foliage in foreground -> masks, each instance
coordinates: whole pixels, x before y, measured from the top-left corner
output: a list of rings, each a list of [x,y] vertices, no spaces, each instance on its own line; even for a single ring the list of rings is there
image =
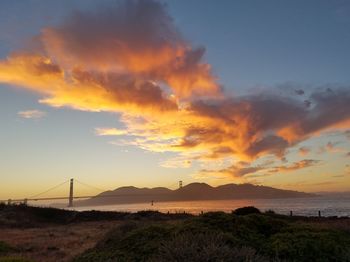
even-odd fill
[[[281,261],[312,261],[317,262],[336,261],[343,262],[350,261],[350,236],[349,232],[321,228],[316,225],[308,225],[275,215],[244,212],[244,215],[236,215],[241,212],[230,214],[219,212],[211,212],[200,216],[174,223],[159,222],[154,224],[138,223],[127,223],[113,230],[93,248],[73,260],[76,262],[85,261],[197,261]]]
[[[15,249],[6,243],[2,241],[0,241],[0,255],[8,254],[10,252],[14,250]]]
[[[0,241],[0,262],[31,262],[30,260],[24,259],[26,258],[8,256],[8,254],[13,252],[16,251],[16,248],[13,247],[6,243],[2,241]]]
[[[44,225],[57,225],[90,221],[123,220],[176,220],[193,216],[189,214],[165,214],[154,211],[142,211],[135,213],[121,212],[88,210],[90,211],[77,211],[46,207],[38,207],[23,205],[8,205],[0,203],[0,227],[18,227],[22,228],[41,227]]]
[[[29,260],[25,258],[17,257],[0,257],[0,262],[34,262],[31,260]]]

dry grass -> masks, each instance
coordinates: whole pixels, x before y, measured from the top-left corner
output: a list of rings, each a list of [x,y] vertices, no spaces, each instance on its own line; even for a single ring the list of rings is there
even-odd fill
[[[92,247],[112,228],[116,226],[120,222],[110,221],[100,221],[96,222],[84,222],[65,225],[57,225],[39,228],[28,228],[24,229],[14,228],[1,228],[0,241],[3,241],[16,248],[18,251],[9,255],[19,256],[31,259],[38,262],[69,261],[75,256]]]

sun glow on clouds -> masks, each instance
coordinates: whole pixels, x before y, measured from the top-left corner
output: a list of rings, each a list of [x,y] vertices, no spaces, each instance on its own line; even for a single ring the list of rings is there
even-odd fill
[[[274,161],[267,161],[261,164],[257,165],[252,165],[248,162],[240,161],[230,165],[226,168],[213,170],[203,169],[194,175],[200,177],[204,177],[213,176],[226,178],[231,177],[240,179],[246,176],[254,177],[261,177],[268,176],[274,173],[282,173],[291,172],[315,166],[322,163],[318,160],[309,159],[306,159],[289,164],[285,165],[274,165]],[[254,175],[258,173],[260,175]]]
[[[96,135],[101,136],[118,136],[127,134],[127,131],[114,128],[95,128],[95,131]]]
[[[212,72],[209,64],[203,61],[205,49],[192,47],[181,35],[168,14],[164,5],[154,1],[126,1],[122,4],[106,9],[101,8],[94,13],[86,13],[76,12],[60,26],[45,28],[37,38],[37,49],[20,50],[0,62],[0,82],[21,86],[42,95],[40,102],[55,107],[68,107],[80,110],[102,112],[118,112],[126,129],[96,128],[95,133],[100,136],[124,135],[123,140],[112,142],[115,144],[134,145],[153,152],[175,152],[179,156],[161,164],[167,167],[181,166],[188,167],[195,161],[230,160],[251,162],[266,156],[273,156],[280,160],[284,158],[288,149],[305,140],[329,130],[345,130],[350,128],[350,87],[323,88],[314,90],[308,98],[304,91],[298,89],[296,93],[285,95],[278,95],[269,93],[255,94],[238,97],[227,97]],[[234,177],[241,177],[267,168],[248,164],[247,166],[232,166],[215,173],[229,173]],[[298,163],[283,167],[273,167],[280,172],[285,172],[314,165],[316,160],[305,160]],[[308,155],[308,150],[301,150],[301,154]],[[211,173],[207,169],[204,173]]]

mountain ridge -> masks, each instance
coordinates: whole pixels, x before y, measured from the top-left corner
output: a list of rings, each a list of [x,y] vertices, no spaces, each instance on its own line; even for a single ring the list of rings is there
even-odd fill
[[[106,205],[113,204],[121,204],[144,203],[153,201],[157,202],[178,201],[213,200],[246,199],[262,199],[285,198],[293,198],[314,197],[318,195],[314,194],[290,190],[284,190],[266,186],[249,184],[235,184],[233,183],[216,186],[212,186],[205,183],[199,183],[197,182],[189,184],[177,189],[171,189],[163,187],[148,188],[146,187],[140,188],[132,186],[125,186],[103,192],[89,199],[74,202],[76,206]]]

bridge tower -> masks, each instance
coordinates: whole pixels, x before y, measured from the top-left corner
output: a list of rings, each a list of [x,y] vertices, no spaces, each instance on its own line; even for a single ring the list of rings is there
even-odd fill
[[[74,180],[72,177],[70,180],[70,187],[69,196],[69,200],[68,207],[73,207],[73,188]]]
[[[180,190],[183,186],[183,181],[181,179],[179,182],[179,188]]]

